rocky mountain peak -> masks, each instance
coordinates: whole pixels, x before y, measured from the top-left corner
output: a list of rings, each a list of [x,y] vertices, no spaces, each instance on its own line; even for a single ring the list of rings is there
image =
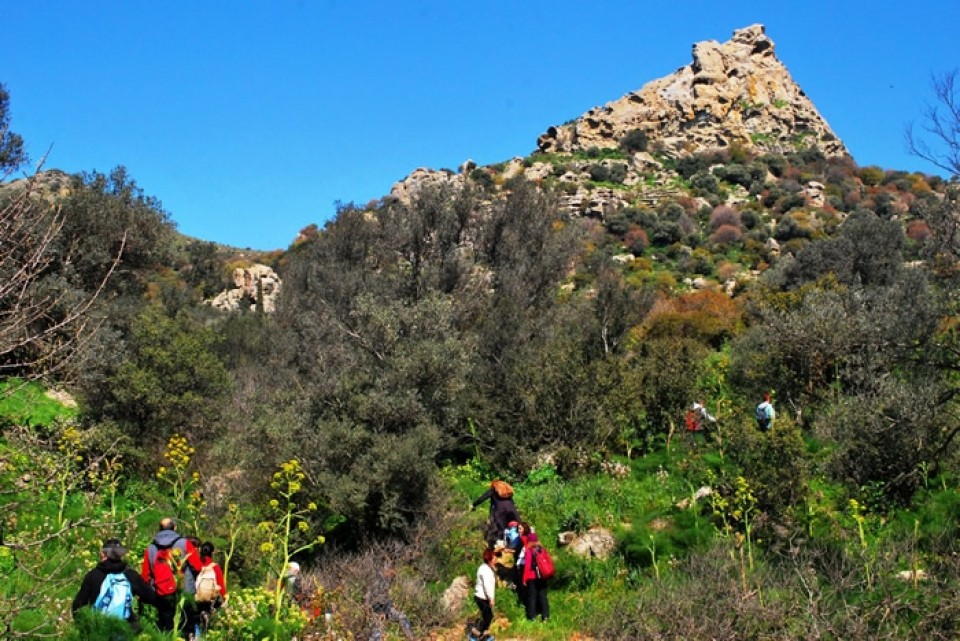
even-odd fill
[[[601,107],[593,108],[572,122],[549,128],[537,141],[541,152],[572,152],[583,149],[616,147],[624,136],[637,129],[647,134],[651,148],[674,154],[688,154],[735,144],[775,153],[783,153],[816,144],[828,156],[848,154],[844,146],[775,54],[775,46],[762,25],[757,24],[736,31],[728,42],[705,41],[693,45],[691,64]]]

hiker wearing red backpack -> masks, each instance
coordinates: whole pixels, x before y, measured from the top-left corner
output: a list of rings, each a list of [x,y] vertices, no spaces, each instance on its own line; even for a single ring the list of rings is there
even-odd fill
[[[525,591],[525,612],[527,620],[534,621],[539,615],[543,621],[548,621],[550,614],[548,595],[548,581],[554,574],[554,568],[552,559],[546,549],[541,546],[536,532],[532,532],[527,535],[524,547],[524,566],[522,574],[522,581]]]
[[[173,630],[177,601],[177,590],[182,576],[182,589],[189,594],[195,594],[195,577],[203,567],[196,547],[176,531],[176,521],[168,516],[160,521],[160,529],[144,552],[141,573],[142,578],[153,586],[157,594],[156,606],[157,610],[157,626],[160,631],[167,632]]]

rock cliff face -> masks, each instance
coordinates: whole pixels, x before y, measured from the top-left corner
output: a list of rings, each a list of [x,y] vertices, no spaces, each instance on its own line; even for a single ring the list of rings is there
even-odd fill
[[[275,271],[266,265],[256,264],[245,268],[239,267],[234,270],[233,279],[235,287],[224,291],[206,302],[215,308],[223,311],[256,310],[259,301],[262,300],[264,312],[271,313],[275,311],[276,301],[281,285],[281,281]]]
[[[734,143],[780,154],[816,143],[827,156],[848,154],[846,149],[776,56],[774,44],[766,35],[762,24],[735,31],[730,41],[722,44],[710,40],[693,45],[693,62],[669,76],[650,82],[642,88],[602,107],[596,107],[570,123],[549,128],[537,141],[542,152],[571,152],[583,149],[616,147],[627,133],[639,129],[647,134],[651,146],[672,154],[688,154],[703,150],[726,147]]]

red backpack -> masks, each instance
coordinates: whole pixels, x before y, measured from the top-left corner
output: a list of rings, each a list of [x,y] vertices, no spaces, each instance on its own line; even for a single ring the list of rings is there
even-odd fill
[[[546,549],[539,545],[534,556],[534,569],[538,579],[551,579],[555,574],[555,568],[552,558]]]
[[[177,570],[177,565],[172,554],[173,546],[177,542],[175,541],[169,546],[160,546],[155,544],[157,551],[150,568],[154,588],[158,596],[166,596],[175,593],[178,587]]]

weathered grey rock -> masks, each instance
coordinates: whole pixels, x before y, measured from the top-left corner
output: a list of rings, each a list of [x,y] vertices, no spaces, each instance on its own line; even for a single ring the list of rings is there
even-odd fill
[[[453,613],[459,612],[471,592],[472,584],[467,576],[457,576],[451,583],[442,595],[442,603],[446,611]]]
[[[722,44],[712,41],[694,44],[692,63],[617,100],[590,110],[571,123],[549,128],[538,140],[539,150],[570,152],[594,147],[607,148],[616,147],[624,135],[637,128],[647,132],[651,147],[661,147],[669,153],[684,154],[736,144],[777,153],[815,144],[828,156],[848,154],[845,148],[775,54],[774,44],[766,35],[763,25],[754,25],[734,32],[732,39]]]
[[[609,557],[617,547],[616,539],[609,530],[601,527],[595,527],[581,535],[571,532],[564,532],[558,535],[558,545],[567,547],[569,552],[579,557],[605,559]]]
[[[461,187],[465,184],[467,174],[463,173],[458,174],[445,170],[435,170],[421,167],[416,169],[402,180],[394,184],[391,190],[391,196],[406,204],[410,204],[419,192],[426,187],[440,187],[446,185]],[[467,161],[462,167],[467,167],[473,161]]]
[[[242,309],[256,310],[258,303],[262,299],[264,312],[271,313],[276,310],[276,300],[282,284],[280,278],[272,268],[261,264],[255,264],[249,267],[239,267],[234,270],[233,276],[234,288],[226,290],[205,302],[217,309],[224,311],[238,311]]]

